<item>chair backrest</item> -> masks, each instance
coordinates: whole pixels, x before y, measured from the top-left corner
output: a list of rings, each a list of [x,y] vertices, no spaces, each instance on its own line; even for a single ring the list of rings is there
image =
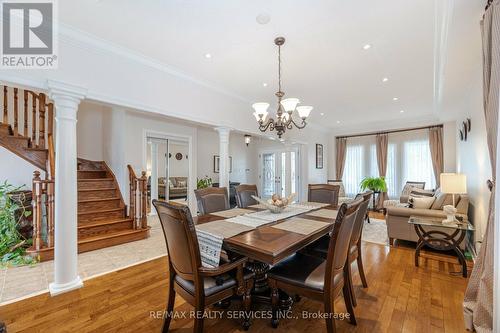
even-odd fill
[[[184,279],[196,281],[198,268],[201,267],[201,260],[198,242],[194,223],[188,206],[163,201],[153,200],[153,204],[158,214],[166,242],[171,269],[172,269]]]
[[[350,246],[356,245],[361,238],[363,226],[364,226],[364,222],[367,212],[370,201],[374,191],[366,191],[366,192],[358,194],[355,199],[361,198],[363,200],[359,206],[357,214],[355,220],[352,234],[351,239]]]
[[[339,185],[340,187],[339,193],[339,197],[346,197],[345,190],[345,188],[342,180],[327,180],[327,183],[331,185]]]
[[[308,184],[308,201],[313,202],[325,203],[337,206],[338,202],[340,186],[339,185],[321,184]]]
[[[201,215],[209,214],[209,213],[226,210],[230,208],[229,203],[227,188],[225,187],[220,188],[218,187],[207,187],[207,188],[195,190],[195,195],[197,200],[198,208]]]
[[[256,200],[252,198],[252,194],[254,196],[258,196],[257,186],[255,185],[251,185],[243,184],[235,187],[236,195],[236,200],[238,207],[243,208],[245,208],[249,206],[259,204]]]
[[[332,234],[330,239],[326,264],[325,277],[325,290],[332,286],[334,277],[343,270],[346,263],[348,251],[355,220],[359,207],[363,200],[362,198],[358,198],[349,203],[343,203],[339,209]]]

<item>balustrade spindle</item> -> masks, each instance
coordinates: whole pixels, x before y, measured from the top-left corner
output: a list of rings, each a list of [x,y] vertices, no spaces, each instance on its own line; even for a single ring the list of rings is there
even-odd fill
[[[18,119],[19,115],[18,104],[18,88],[14,88],[14,131],[14,135],[16,135],[16,137],[19,133],[19,128]]]
[[[28,129],[28,93],[25,89],[24,91],[24,128],[23,135],[27,137],[29,136]]]
[[[47,247],[54,247],[54,232],[55,210],[54,204],[55,200],[54,193],[55,186],[53,181],[48,181],[50,182],[46,182],[46,192],[47,196],[46,201],[47,223]]]
[[[147,179],[146,172],[142,170],[141,185],[141,228],[146,230],[147,226]]]
[[[50,135],[53,133],[53,120],[54,116],[53,107],[53,103],[49,103],[48,106],[48,128],[47,132],[49,136]]]
[[[33,147],[38,147],[38,143],[36,139],[36,125],[37,121],[36,113],[37,115],[36,108],[36,97],[32,92],[32,122],[31,120],[32,128],[32,135],[31,140],[32,138],[32,143]]]
[[[38,145],[42,148],[46,148],[45,145],[45,116],[46,98],[45,94],[41,93],[40,95],[39,93],[39,118]]]
[[[7,86],[4,85],[3,94],[4,109],[3,112],[3,122],[4,124],[8,124],[8,91]]]
[[[42,191],[40,175],[40,171],[35,171],[33,181],[33,205],[32,203],[33,209],[33,248],[38,251],[41,247],[42,243],[41,235],[42,215]]]

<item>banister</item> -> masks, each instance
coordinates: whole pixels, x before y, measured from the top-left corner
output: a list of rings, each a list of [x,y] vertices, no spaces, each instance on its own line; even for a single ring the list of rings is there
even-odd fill
[[[55,152],[53,138],[53,134],[49,132],[48,137],[48,167],[47,173],[49,177],[49,179],[54,180],[55,180]]]

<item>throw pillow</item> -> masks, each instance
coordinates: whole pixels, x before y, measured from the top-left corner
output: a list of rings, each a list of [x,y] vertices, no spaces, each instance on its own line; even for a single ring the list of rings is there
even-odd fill
[[[413,188],[410,194],[410,196],[425,197],[433,197],[435,194],[435,192],[431,190],[426,190],[417,188]]]
[[[436,191],[435,198],[436,198],[431,208],[431,209],[438,210],[442,210],[445,205],[452,205],[452,195],[450,194],[444,193],[439,189],[437,190]],[[457,195],[456,198],[458,197]]]
[[[173,188],[174,187],[172,182],[169,178],[168,182],[169,188]]]
[[[410,204],[411,204],[412,208],[419,209],[429,209],[432,205],[434,203],[435,199],[434,197],[415,197],[411,196],[409,200]]]
[[[180,180],[176,183],[178,183],[178,187],[183,188],[183,187],[187,187],[187,181],[182,181]]]

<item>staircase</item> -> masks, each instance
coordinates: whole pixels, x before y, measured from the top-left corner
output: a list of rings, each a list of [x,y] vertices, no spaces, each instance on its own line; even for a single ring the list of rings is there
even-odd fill
[[[39,168],[46,171],[45,179],[41,179],[38,171],[34,171],[33,188],[33,245],[27,252],[43,261],[53,259],[54,230],[59,222],[54,222],[54,185],[56,180],[54,166],[54,148],[52,135],[53,127],[53,103],[46,103],[46,95],[4,86],[3,93],[3,117],[0,121],[0,145]],[[149,234],[145,212],[146,180],[145,176],[138,178],[129,165],[131,194],[130,199],[130,217],[114,174],[104,161],[92,161],[78,158],[77,165],[78,215],[78,252],[85,252],[147,238]],[[24,96],[24,100],[19,100],[18,96]]]

